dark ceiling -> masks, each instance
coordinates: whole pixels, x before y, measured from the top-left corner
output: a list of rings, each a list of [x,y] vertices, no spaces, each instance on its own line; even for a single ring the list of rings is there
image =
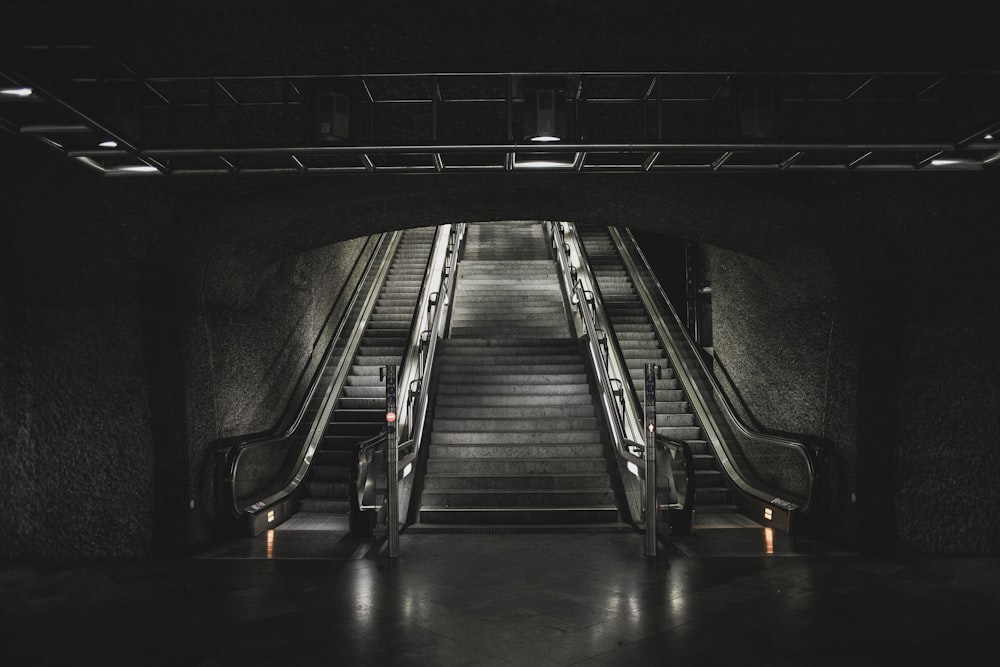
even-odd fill
[[[529,168],[574,172],[980,171],[995,168],[1000,154],[1000,66],[993,18],[955,3],[937,3],[921,11],[909,2],[904,12],[873,9],[874,3],[842,3],[821,11],[804,2],[440,2],[185,2],[9,2],[3,4],[4,40],[0,60],[0,128],[62,155],[101,176],[161,176],[266,174],[502,172]],[[536,144],[530,136],[551,117],[560,140]],[[539,91],[552,91],[553,106],[539,107]]]

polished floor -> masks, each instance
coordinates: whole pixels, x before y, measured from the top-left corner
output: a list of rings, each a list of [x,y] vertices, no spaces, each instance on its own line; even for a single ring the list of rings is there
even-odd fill
[[[295,519],[264,535],[232,541],[192,557],[154,562],[65,566],[18,563],[0,563],[0,664],[11,667],[41,665],[164,666],[179,667],[357,665],[767,665],[950,665],[994,662],[1000,622],[1000,558],[874,558],[771,532],[752,523],[698,523],[691,537],[673,537],[648,556],[642,534],[617,526],[557,530],[449,529],[418,527],[401,535],[398,557],[387,557],[385,538],[352,539],[338,521],[316,522]]]

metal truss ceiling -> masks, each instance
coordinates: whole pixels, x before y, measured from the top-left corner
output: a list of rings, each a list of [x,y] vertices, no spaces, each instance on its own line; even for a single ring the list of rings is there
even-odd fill
[[[851,171],[938,172],[990,169],[1000,158],[1000,83],[999,71],[939,72],[534,72],[200,77],[138,77],[125,70],[114,76],[81,73],[33,75],[0,63],[0,128],[35,140],[104,176],[155,177],[193,175],[497,172],[543,169],[570,172],[709,172]],[[554,89],[565,129],[560,141],[538,144],[526,138],[525,123],[530,121],[529,92],[538,86]],[[343,102],[340,136],[321,131],[320,100],[333,93]]]

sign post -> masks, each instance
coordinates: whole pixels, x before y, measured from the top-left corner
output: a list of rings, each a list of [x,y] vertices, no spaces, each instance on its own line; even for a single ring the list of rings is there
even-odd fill
[[[399,515],[398,488],[398,457],[396,423],[397,394],[396,379],[397,370],[395,366],[386,366],[385,371],[386,397],[387,463],[386,467],[387,481],[387,494],[386,501],[388,506],[387,529],[388,554],[391,559],[399,556]]]
[[[659,511],[656,487],[656,450],[655,446],[656,430],[656,380],[659,373],[659,366],[655,364],[646,362],[645,367],[645,399],[644,404],[645,444],[645,512],[646,516],[645,527],[645,554],[649,556],[656,556]]]

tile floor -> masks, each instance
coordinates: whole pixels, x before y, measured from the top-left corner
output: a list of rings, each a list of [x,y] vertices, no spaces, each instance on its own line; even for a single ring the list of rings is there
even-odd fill
[[[754,524],[699,524],[691,537],[674,537],[653,556],[643,554],[643,535],[615,526],[559,532],[481,530],[473,533],[419,528],[402,534],[398,558],[387,557],[384,538],[354,539],[336,522],[292,521],[266,535],[232,541],[190,558],[143,563],[107,563],[71,566],[0,562],[0,664],[11,667],[42,665],[162,666],[179,667],[357,665],[768,665],[946,665],[972,662],[993,654],[1000,625],[1000,558],[875,558],[831,548],[815,541],[773,534]]]

